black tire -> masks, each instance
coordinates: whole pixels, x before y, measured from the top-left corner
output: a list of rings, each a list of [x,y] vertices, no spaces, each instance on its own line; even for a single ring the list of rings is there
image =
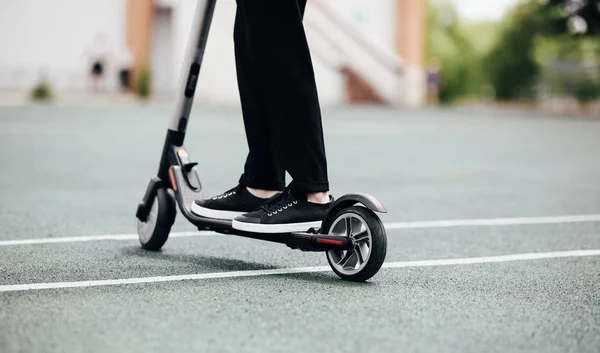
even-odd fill
[[[359,219],[368,229],[370,233],[370,251],[364,265],[360,266],[358,272],[352,273],[348,271],[343,272],[336,267],[340,265],[334,264],[335,260],[341,259],[341,252],[331,250],[326,253],[328,262],[334,272],[343,280],[358,282],[363,282],[373,277],[380,269],[385,261],[387,250],[387,238],[385,228],[378,216],[370,209],[360,206],[353,206],[341,210],[334,216],[330,222],[327,222],[327,229],[323,229],[322,234],[330,234],[330,230],[333,231],[337,221],[349,217],[353,219]]]
[[[140,243],[143,249],[157,251],[161,249],[167,240],[172,226],[175,220],[177,211],[175,198],[172,189],[158,189],[151,210],[145,223],[138,220],[138,234]]]

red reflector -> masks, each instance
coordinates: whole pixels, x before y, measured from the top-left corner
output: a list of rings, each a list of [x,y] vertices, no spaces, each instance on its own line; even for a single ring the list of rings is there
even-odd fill
[[[343,245],[343,242],[339,240],[325,239],[321,238],[317,238],[316,241],[318,243],[326,244],[339,245]]]
[[[174,175],[172,169],[169,169],[169,174],[173,190],[176,191],[177,191],[177,186]]]

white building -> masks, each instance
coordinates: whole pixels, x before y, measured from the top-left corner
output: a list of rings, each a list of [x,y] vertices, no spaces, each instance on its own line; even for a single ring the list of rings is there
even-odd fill
[[[115,56],[106,69],[106,84],[109,90],[118,92],[118,70],[125,48],[133,54],[135,74],[147,65],[152,73],[152,93],[158,95],[173,95],[180,76],[181,67],[194,14],[199,0],[1,0],[0,8],[0,91],[29,91],[43,73],[58,92],[86,90],[91,64],[85,53],[93,44],[96,37],[102,34],[108,41],[108,46]],[[425,0],[309,0],[304,22],[311,49],[322,104],[327,105],[363,99],[396,104],[420,104],[423,100],[423,88]],[[233,49],[233,28],[236,5],[235,0],[218,0],[197,91],[197,100],[218,104],[233,105],[239,103]]]

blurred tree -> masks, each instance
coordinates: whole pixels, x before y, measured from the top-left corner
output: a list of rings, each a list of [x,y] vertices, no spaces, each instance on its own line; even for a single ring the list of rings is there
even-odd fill
[[[490,81],[495,90],[496,98],[500,100],[509,100],[521,98],[533,98],[535,94],[534,88],[537,81],[540,68],[535,56],[535,40],[539,34],[554,35],[561,33],[561,14],[555,6],[549,6],[538,0],[526,0],[519,3],[512,11],[508,13],[496,45],[490,52],[484,60],[484,66],[489,75]]]
[[[539,85],[552,95],[574,97],[581,103],[600,98],[600,43],[598,39],[600,32],[600,0],[547,0],[546,7],[557,13],[541,30],[541,35],[537,43],[538,61],[544,65],[544,72]]]
[[[500,23],[470,23],[461,21],[454,8],[449,2],[431,0],[428,14],[428,59],[438,63],[441,69],[442,79],[439,102],[450,103],[462,98],[477,97],[483,92],[499,100],[536,99],[538,95],[537,89],[551,84],[554,92],[588,98],[593,96],[596,90],[593,75],[584,80],[579,79],[589,73],[573,75],[573,67],[582,72],[581,67],[585,64],[592,67],[600,61],[600,42],[593,37],[599,35],[598,25],[600,18],[600,0],[521,0],[505,17]],[[560,71],[560,75],[553,73],[545,76],[547,69]],[[482,33],[492,30],[493,36]],[[564,71],[564,64],[571,68]]]
[[[600,0],[547,0],[547,5],[550,7],[560,8],[563,14],[562,18],[558,19],[554,24],[564,31],[569,31],[586,36],[596,36],[600,35]]]
[[[477,90],[472,88],[480,81],[476,76],[481,73],[477,69],[480,58],[474,49],[469,37],[463,31],[458,14],[453,6],[449,3],[443,3],[432,1],[428,9],[428,20],[427,57],[430,62],[435,62],[439,67],[441,74],[441,84],[439,94],[439,103],[450,103],[460,98],[464,97]]]

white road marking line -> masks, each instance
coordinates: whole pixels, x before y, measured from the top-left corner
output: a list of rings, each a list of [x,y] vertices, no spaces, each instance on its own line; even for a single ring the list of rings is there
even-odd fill
[[[386,230],[410,229],[437,228],[462,227],[475,226],[496,226],[550,224],[591,222],[600,222],[600,214],[592,214],[590,215],[574,215],[558,216],[536,217],[473,219],[459,219],[405,222],[394,222],[385,224]],[[50,238],[39,238],[16,240],[4,240],[0,241],[0,246],[32,245],[41,244],[64,243],[94,241],[117,240],[138,240],[138,235],[134,233],[128,234],[79,236]],[[189,232],[174,232],[169,235],[170,238],[191,237],[218,235],[217,233],[207,231],[197,232],[191,231]]]
[[[260,270],[256,270],[225,272],[179,275],[103,280],[82,281],[74,282],[36,283],[9,285],[0,285],[0,293],[4,292],[27,291],[32,290],[55,289],[120,285],[153,283],[192,280],[200,280],[224,278],[232,278],[289,274],[320,272],[327,272],[332,270],[329,266],[321,266],[317,267],[308,267]],[[384,263],[383,268],[425,267],[438,266],[463,265],[493,263],[573,257],[600,256],[600,249],[592,249],[588,250],[579,250],[516,254],[480,257],[413,261]]]
[[[600,222],[600,214],[592,214],[588,215],[569,215],[559,216],[537,217],[500,218],[465,219],[443,220],[387,223],[385,229],[406,229],[429,228],[440,228],[466,226],[489,226],[512,225],[546,224],[569,223],[594,222]]]
[[[63,243],[95,241],[118,240],[138,240],[138,235],[133,233],[131,234],[98,235],[84,236],[63,237],[49,238],[39,238],[16,240],[10,240],[0,241],[0,246],[30,245],[43,244]],[[201,232],[199,231],[193,231],[189,232],[174,232],[169,235],[169,238],[190,237],[217,235],[217,233],[206,231]]]

